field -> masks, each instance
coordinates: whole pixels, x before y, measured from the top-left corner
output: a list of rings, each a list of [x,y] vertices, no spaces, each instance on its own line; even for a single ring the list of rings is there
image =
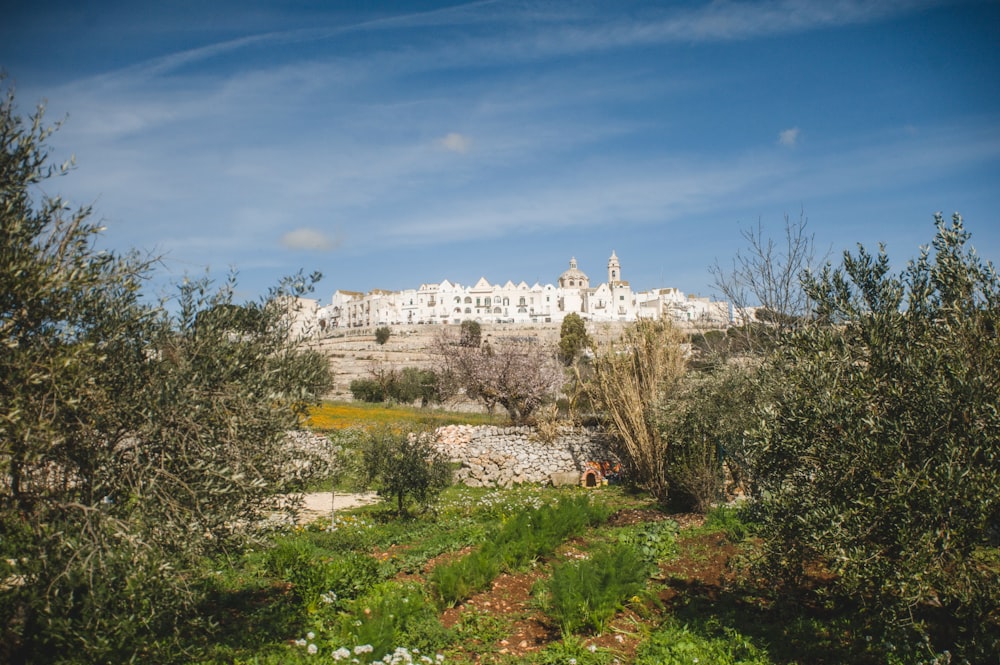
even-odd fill
[[[617,487],[559,489],[525,486],[504,491],[453,487],[444,492],[434,510],[406,519],[396,518],[385,505],[373,505],[338,513],[335,524],[326,519],[278,530],[269,544],[214,564],[214,588],[204,612],[211,629],[189,637],[192,649],[204,663],[410,662],[575,664],[580,665],[702,663],[732,664],[886,662],[855,625],[850,608],[822,602],[822,578],[809,580],[803,592],[811,601],[784,598],[753,572],[755,545],[737,508],[721,507],[706,515],[667,515],[650,500]],[[411,411],[327,403],[312,414],[317,429],[336,430],[345,422],[377,424],[417,418]],[[439,413],[430,424],[460,416]]]
[[[314,431],[323,432],[335,431],[355,427],[365,428],[381,426],[404,425],[418,428],[423,427],[431,428],[453,424],[490,425],[495,424],[502,424],[506,421],[499,415],[493,416],[483,413],[461,413],[432,409],[423,409],[401,405],[393,406],[360,402],[328,401],[310,409],[307,426]]]

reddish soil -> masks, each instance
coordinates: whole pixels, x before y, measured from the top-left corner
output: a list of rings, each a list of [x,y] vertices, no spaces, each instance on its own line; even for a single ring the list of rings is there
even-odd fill
[[[544,614],[535,607],[531,592],[535,583],[549,575],[549,565],[542,564],[528,572],[513,574],[501,574],[489,589],[442,613],[441,620],[445,626],[451,628],[459,625],[467,613],[476,613],[481,616],[503,616],[509,629],[506,635],[491,644],[482,644],[475,641],[464,644],[465,656],[474,663],[492,663],[504,658],[524,656],[562,638],[559,627],[548,622]],[[683,538],[679,543],[679,553],[676,558],[661,566],[658,578],[664,585],[658,596],[667,604],[687,586],[712,587],[718,589],[727,574],[729,560],[736,551],[721,533]],[[633,661],[641,635],[640,624],[655,618],[657,609],[640,607],[619,613],[605,633],[585,638],[585,644],[611,650],[625,663]],[[624,526],[638,523],[673,519],[683,528],[702,525],[703,516],[691,514],[666,515],[659,511],[648,509],[626,509],[615,514],[608,522],[613,526]],[[431,559],[420,573],[415,575],[400,574],[400,579],[423,579],[438,564],[448,562],[467,554],[472,547]],[[586,541],[572,538],[558,550],[556,558],[578,557]]]

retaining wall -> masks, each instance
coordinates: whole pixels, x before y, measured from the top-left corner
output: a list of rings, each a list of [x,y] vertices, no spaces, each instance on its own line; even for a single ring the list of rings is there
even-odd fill
[[[455,481],[474,487],[507,487],[523,483],[542,483],[554,481],[554,476],[571,473],[578,479],[586,471],[595,469],[595,464],[614,464],[614,458],[608,447],[606,438],[595,430],[564,427],[550,442],[542,440],[535,429],[528,427],[507,427],[454,425],[436,429],[435,447],[452,461],[462,465],[455,471]]]

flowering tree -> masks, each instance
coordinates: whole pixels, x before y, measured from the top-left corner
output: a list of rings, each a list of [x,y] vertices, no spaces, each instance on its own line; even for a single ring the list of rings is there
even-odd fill
[[[491,414],[498,405],[505,409],[514,423],[528,422],[537,408],[553,398],[561,386],[563,375],[553,349],[533,338],[503,338],[477,346],[465,346],[454,335],[445,330],[436,338],[435,349],[441,375],[449,378],[468,398],[482,402]]]

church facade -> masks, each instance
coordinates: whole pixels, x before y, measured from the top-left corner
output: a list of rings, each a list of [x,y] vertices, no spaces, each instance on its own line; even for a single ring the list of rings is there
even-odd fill
[[[484,278],[469,286],[448,282],[422,284],[419,288],[400,291],[373,290],[367,293],[338,290],[334,293],[330,305],[314,309],[320,329],[377,327],[387,325],[411,325],[458,324],[468,319],[484,323],[502,323],[523,324],[559,323],[571,312],[591,321],[633,321],[639,318],[670,319],[680,324],[725,327],[730,320],[728,303],[686,296],[674,287],[636,293],[622,277],[621,262],[613,251],[607,265],[607,280],[592,288],[588,276],[579,268],[574,257],[555,284],[504,283],[492,284]]]

